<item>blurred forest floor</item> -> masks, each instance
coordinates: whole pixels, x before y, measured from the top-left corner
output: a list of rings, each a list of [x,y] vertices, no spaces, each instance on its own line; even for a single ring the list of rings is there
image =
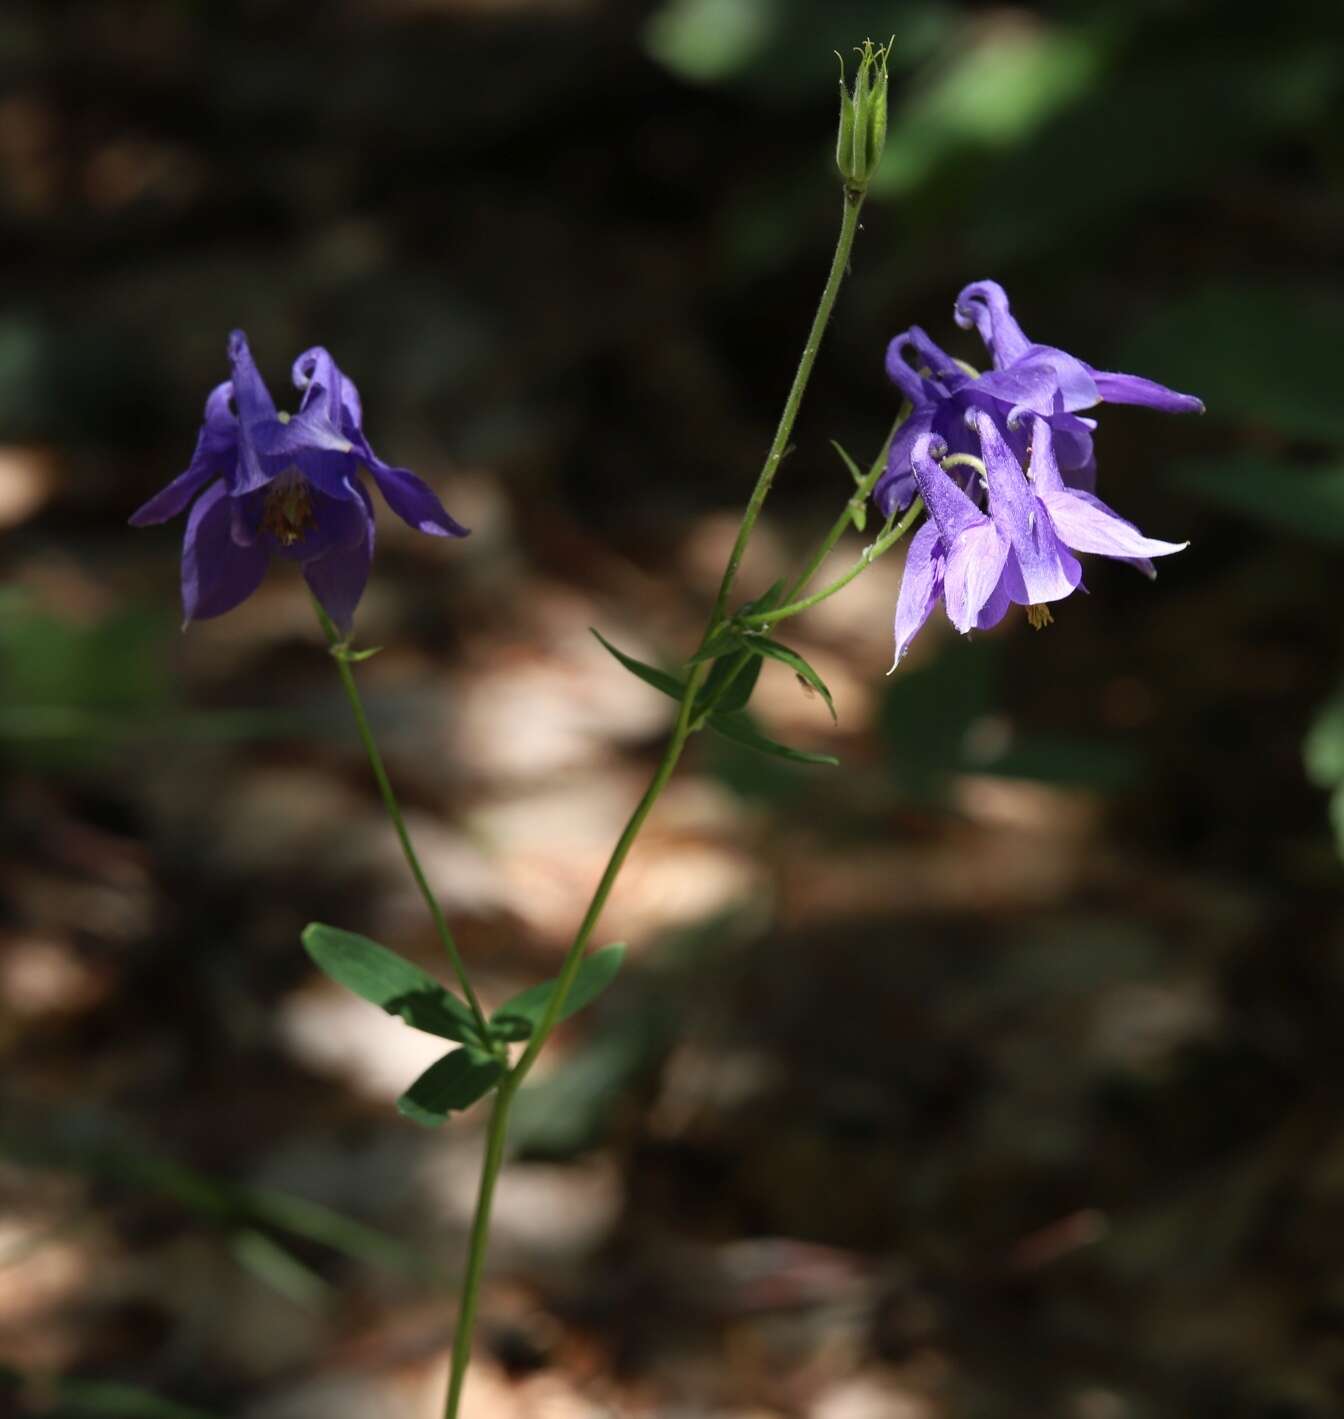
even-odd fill
[[[321,17],[271,5],[61,3],[5,15],[2,252],[20,272],[0,322],[0,1400],[21,1413],[315,1419],[436,1413],[482,1142],[478,1113],[428,1134],[390,1106],[436,1046],[317,977],[298,943],[305,922],[333,921],[441,968],[292,567],[222,621],[175,629],[177,533],[128,530],[126,514],[183,465],[230,326],[243,324],[278,397],[288,359],[320,339],[361,387],[375,447],[429,479],[473,537],[445,547],[386,517],[358,639],[385,649],[358,672],[425,864],[490,1005],[553,972],[668,727],[667,703],[604,654],[589,627],[641,659],[672,664],[694,647],[828,259],[829,49],[892,28],[889,5],[772,3],[348,5]],[[631,944],[617,986],[559,1036],[518,1105],[517,1158],[503,1177],[468,1413],[474,1419],[1022,1419],[1324,1419],[1344,1412],[1344,919],[1327,790],[1344,783],[1339,674],[1344,425],[1338,404],[1341,70],[1335,22],[1305,3],[1243,20],[1235,7],[1078,7],[1070,14],[931,3],[902,10],[891,155],[791,454],[745,570],[744,597],[789,571],[849,492],[830,434],[864,458],[895,413],[880,361],[886,338],[912,320],[974,359],[949,310],[963,280],[999,274],[1031,335],[1201,393],[1205,421],[1106,410],[1099,442],[1103,494],[1155,535],[1194,540],[1155,585],[1105,563],[1040,635],[1018,621],[966,644],[934,622],[888,680],[898,554],[789,631],[835,693],[839,722],[781,666],[767,665],[753,707],[767,733],[840,756],[840,769],[783,767],[699,740],[629,863],[598,936]],[[1009,203],[1042,168],[1072,177]]]

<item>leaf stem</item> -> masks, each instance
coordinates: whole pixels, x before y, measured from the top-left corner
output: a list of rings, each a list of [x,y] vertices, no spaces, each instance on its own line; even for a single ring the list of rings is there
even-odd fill
[[[737,623],[745,627],[767,627],[779,621],[799,615],[824,601],[844,588],[903,537],[923,509],[922,499],[917,498],[899,522],[882,534],[844,574],[814,594],[768,611],[740,617]]]
[[[488,1042],[491,1038],[488,1022],[468,977],[465,966],[443,912],[427,880],[416,853],[370,726],[353,673],[349,645],[315,597],[314,604],[354,716],[358,734],[365,750],[386,812],[395,831],[411,873],[431,915],[439,938],[483,1040]]]
[[[747,506],[721,582],[711,619],[711,625],[721,622],[748,542],[788,444],[819,349],[847,268],[864,199],[864,193],[846,189],[842,223],[831,265],[805,345],[770,448]]]

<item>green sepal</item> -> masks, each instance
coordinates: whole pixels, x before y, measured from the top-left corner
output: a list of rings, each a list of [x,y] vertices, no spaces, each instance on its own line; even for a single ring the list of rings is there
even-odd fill
[[[799,653],[779,643],[764,637],[753,637],[744,643],[758,655],[766,656],[786,665],[797,675],[820,694],[831,714],[833,721],[838,720],[830,691],[819,675]]]
[[[318,968],[344,988],[400,1018],[411,1027],[444,1038],[465,1043],[482,1044],[476,1022],[468,1007],[434,978],[408,960],[365,937],[320,923],[312,923],[302,932],[302,945]]]
[[[505,1066],[499,1058],[468,1046],[448,1053],[422,1073],[397,1100],[396,1108],[403,1117],[424,1127],[437,1127],[443,1124],[450,1113],[465,1110],[494,1088],[503,1074]]]
[[[356,663],[368,660],[381,652],[383,647],[379,646],[358,650],[353,649],[347,642],[340,641],[330,647],[330,654],[336,659],[349,663]]]
[[[583,960],[557,1017],[557,1022],[565,1020],[583,1009],[604,992],[614,979],[623,963],[626,947],[623,943],[615,943],[592,953]],[[515,1041],[526,1040],[541,1020],[556,989],[557,981],[551,980],[525,990],[500,1006],[492,1015],[491,1026],[501,1039]]]
[[[707,722],[709,727],[727,739],[763,754],[805,764],[838,765],[839,760],[833,756],[794,749],[772,740],[758,731],[746,714],[739,711],[735,713],[711,715]]]
[[[637,677],[674,699],[680,700],[684,689],[683,682],[674,675],[656,668],[627,655],[616,648],[609,642],[594,628],[590,628],[598,641],[621,665]]]

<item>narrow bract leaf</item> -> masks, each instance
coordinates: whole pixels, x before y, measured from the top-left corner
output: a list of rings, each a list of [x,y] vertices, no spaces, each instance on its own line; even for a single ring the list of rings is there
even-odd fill
[[[847,468],[856,485],[861,485],[864,480],[864,475],[854,460],[837,440],[831,439],[831,444]]]
[[[606,640],[595,628],[590,628],[602,646],[630,672],[655,688],[675,699],[680,699],[683,691],[683,684],[676,676],[648,665],[623,653]]]
[[[768,590],[758,597],[744,603],[738,615],[756,614],[770,610],[779,604],[783,596],[786,584],[785,580],[781,578],[774,583]]]
[[[624,943],[615,943],[592,953],[584,959],[556,1020],[566,1020],[584,1008],[604,992],[614,979],[623,963],[626,947]],[[554,979],[525,990],[500,1006],[493,1014],[491,1024],[500,1026],[500,1034],[509,1039],[525,1039],[542,1019],[557,984]]]
[[[758,654],[769,657],[788,666],[809,685],[819,693],[825,702],[834,722],[837,717],[832,697],[828,688],[817,673],[801,655],[789,648],[767,638],[761,637],[752,639],[751,644]]]
[[[837,765],[839,761],[834,756],[798,750],[778,743],[759,732],[744,713],[739,712],[728,714],[713,714],[707,722],[709,727],[724,737],[758,752],[799,763]]]
[[[479,1042],[474,1019],[466,1005],[426,972],[397,954],[363,936],[313,922],[302,933],[302,944],[314,962],[326,975],[356,995],[401,1018],[412,1027],[445,1038],[462,1042]]]
[[[503,1073],[504,1065],[499,1059],[469,1048],[451,1051],[422,1073],[397,1101],[398,1113],[424,1127],[439,1127],[451,1112],[464,1110],[491,1090]]]
[[[744,640],[740,651],[717,660],[696,702],[701,705],[714,703],[716,713],[729,713],[742,709],[748,703],[760,673],[760,660],[754,653],[752,640]],[[747,664],[739,664],[741,651],[752,651],[752,657]]]
[[[720,627],[686,663],[693,665],[716,659],[742,647],[741,634],[730,623]]]

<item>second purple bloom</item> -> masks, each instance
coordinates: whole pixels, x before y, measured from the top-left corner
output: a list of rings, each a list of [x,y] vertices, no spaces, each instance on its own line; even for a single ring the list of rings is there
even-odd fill
[[[236,607],[256,590],[272,557],[299,563],[311,591],[343,633],[348,633],[368,576],[374,545],[374,510],[359,473],[369,472],[392,511],[422,533],[456,537],[468,535],[423,481],[407,470],[386,464],[374,454],[363,432],[360,395],[326,350],[315,346],[293,363],[294,383],[303,395],[294,415],[277,411],[241,331],[234,331],[227,346],[233,377],[215,388],[207,399],[203,424],[189,468],[131,515],[136,526],[164,522],[190,507],[182,553],[182,597],[185,623],[220,615]]]

